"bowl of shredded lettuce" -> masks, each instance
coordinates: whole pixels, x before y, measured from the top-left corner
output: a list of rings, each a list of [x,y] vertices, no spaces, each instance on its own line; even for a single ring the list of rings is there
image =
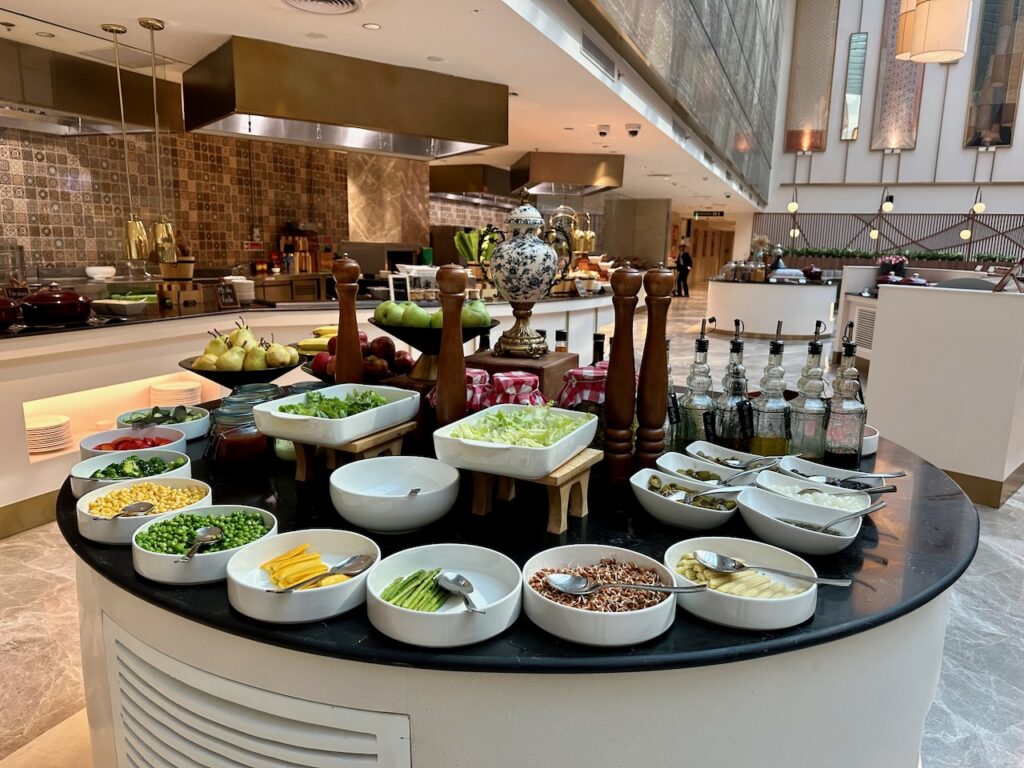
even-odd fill
[[[545,476],[588,446],[596,434],[597,418],[591,414],[545,406],[519,405],[496,405],[439,429],[434,434],[435,453],[440,461],[456,467],[525,479],[537,479]]]

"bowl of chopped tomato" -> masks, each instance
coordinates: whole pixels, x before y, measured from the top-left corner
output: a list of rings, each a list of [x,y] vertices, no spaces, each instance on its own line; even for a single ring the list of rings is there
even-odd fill
[[[80,454],[82,460],[108,452],[121,451],[136,451],[157,448],[185,453],[186,442],[184,433],[179,429],[168,427],[158,427],[154,426],[138,429],[126,428],[97,433],[83,439],[80,443]]]

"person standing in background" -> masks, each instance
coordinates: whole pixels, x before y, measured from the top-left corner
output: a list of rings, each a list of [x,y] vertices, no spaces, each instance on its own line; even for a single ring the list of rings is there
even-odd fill
[[[692,259],[685,245],[681,245],[676,260],[675,268],[677,272],[676,286],[674,296],[680,296],[689,297],[688,282],[688,276],[693,264]]]

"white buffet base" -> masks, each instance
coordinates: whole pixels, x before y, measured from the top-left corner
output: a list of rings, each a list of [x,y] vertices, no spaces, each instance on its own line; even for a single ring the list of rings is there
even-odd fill
[[[774,338],[778,321],[783,321],[783,339],[812,339],[816,321],[829,322],[832,316],[832,306],[836,298],[836,286],[821,284],[772,284],[710,280],[708,284],[708,292],[706,316],[717,318],[717,332],[733,334],[733,318],[743,319],[745,336],[753,338]]]
[[[5,396],[0,400],[0,465],[0,515],[7,506],[56,490],[78,459],[78,440],[87,435],[113,427],[116,416],[131,409],[149,407],[149,385],[168,378],[189,379],[200,378],[179,368],[178,361],[200,354],[209,338],[207,331],[214,326],[226,331],[241,314],[261,337],[292,343],[310,335],[314,327],[338,323],[338,310],[282,309],[187,317],[44,334],[11,337],[0,340],[0,385]],[[556,329],[568,329],[569,347],[584,362],[590,362],[593,333],[612,322],[611,295],[605,295],[541,302],[534,306],[533,327],[546,330],[552,348]],[[25,417],[53,413],[71,416],[75,439],[73,450],[29,457],[25,431]],[[492,344],[514,321],[508,302],[488,303],[489,312],[501,324],[491,331]],[[368,322],[373,309],[357,309],[358,326],[372,338],[383,333]],[[216,399],[227,391],[204,379],[203,399]],[[299,369],[277,380],[279,384],[308,378]],[[398,349],[409,348],[396,340]]]
[[[380,766],[384,768],[507,768],[695,765],[755,768],[913,768],[918,765],[923,723],[937,685],[947,610],[947,592],[897,620],[836,641],[753,660],[674,670],[590,674],[546,674],[442,671],[357,662],[290,650],[238,637],[174,615],[123,591],[79,560],[77,573],[84,679],[94,766],[108,768],[139,766]]]

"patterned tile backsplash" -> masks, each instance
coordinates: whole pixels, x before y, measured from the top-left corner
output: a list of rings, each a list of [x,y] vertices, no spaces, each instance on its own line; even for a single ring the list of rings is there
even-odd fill
[[[444,225],[481,228],[489,224],[499,228],[503,227],[508,211],[502,209],[490,208],[447,200],[430,199],[429,204],[429,216],[431,225]]]
[[[349,240],[348,155],[343,152],[284,144],[191,134],[161,136],[164,208],[180,236],[190,244],[200,267],[229,266],[242,261],[241,242],[250,238],[252,225],[258,225],[269,250],[284,222],[300,220],[319,224],[320,232],[336,241]],[[0,128],[0,237],[14,239],[25,248],[28,265],[68,267],[122,262],[121,227],[130,210],[120,138],[101,135],[64,137]],[[129,136],[129,163],[135,210],[148,226],[159,214],[152,134]]]

